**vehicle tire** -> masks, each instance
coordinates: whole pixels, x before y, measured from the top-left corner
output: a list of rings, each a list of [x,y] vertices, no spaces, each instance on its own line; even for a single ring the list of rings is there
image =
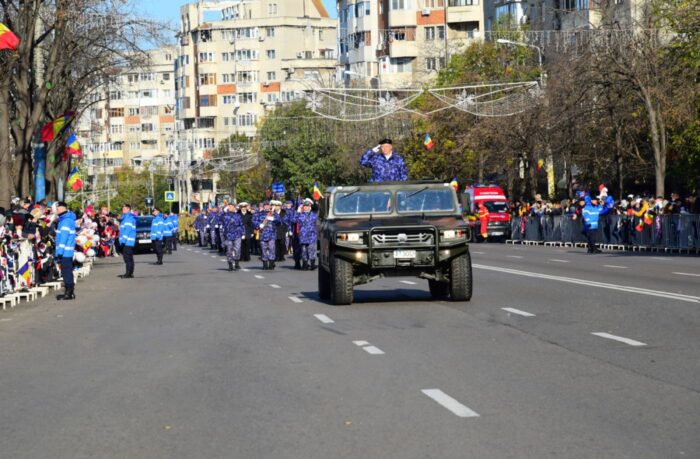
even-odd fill
[[[329,272],[324,269],[323,266],[318,266],[318,287],[319,297],[323,300],[329,300],[331,296],[330,281],[331,277]]]
[[[434,299],[438,299],[438,300],[447,298],[450,292],[449,290],[450,284],[447,282],[442,282],[434,280],[428,280],[429,284],[429,288],[431,295]]]
[[[348,305],[352,303],[353,299],[353,271],[352,264],[344,260],[331,256],[331,271],[330,275],[331,285],[330,291],[331,295],[331,302],[335,305]]]
[[[455,258],[451,262],[449,287],[449,291],[452,301],[470,301],[472,294],[472,267],[470,253],[467,251],[466,253]]]

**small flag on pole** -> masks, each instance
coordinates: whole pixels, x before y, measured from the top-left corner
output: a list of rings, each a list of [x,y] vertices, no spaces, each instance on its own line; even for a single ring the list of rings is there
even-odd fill
[[[74,167],[69,176],[66,183],[73,191],[77,191],[81,189],[83,185],[80,175],[78,167]]]
[[[319,188],[318,183],[319,182],[314,182],[313,189],[313,199],[316,201],[320,200],[322,196],[322,194]]]
[[[20,43],[19,38],[4,24],[0,22],[0,50],[8,49],[14,51],[16,51]]]
[[[58,137],[68,128],[75,117],[75,112],[67,112],[43,126],[41,133],[41,142],[49,142],[54,140]]]
[[[74,157],[78,158],[82,156],[82,152],[81,147],[75,135],[75,133],[71,133],[71,135],[68,140],[65,149],[66,153]]]
[[[541,171],[544,165],[544,160],[542,159],[538,159],[537,164],[537,170],[538,172]]]
[[[433,148],[434,144],[429,134],[426,134],[425,138],[424,139],[424,146],[429,150]]]
[[[29,261],[28,261],[19,269],[18,273],[22,278],[27,286],[31,286],[31,273]]]
[[[450,183],[450,184],[458,193],[459,189],[459,185],[456,177],[454,177]]]

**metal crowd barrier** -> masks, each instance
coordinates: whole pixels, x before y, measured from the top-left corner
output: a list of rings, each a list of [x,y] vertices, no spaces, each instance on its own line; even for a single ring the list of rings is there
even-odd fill
[[[676,251],[700,252],[700,214],[674,214],[670,215],[655,216],[651,224],[644,223],[642,217],[623,215],[605,215],[600,218],[597,240],[598,245],[607,249],[629,250]],[[574,246],[586,244],[586,238],[581,217],[574,219],[572,215],[546,216],[534,216],[514,217],[511,221],[511,238],[506,242],[515,243]]]

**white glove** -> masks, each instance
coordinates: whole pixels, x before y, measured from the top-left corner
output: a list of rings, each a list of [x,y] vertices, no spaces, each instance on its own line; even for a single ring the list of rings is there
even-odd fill
[[[246,238],[246,237],[244,234],[242,237],[242,240],[245,240]]]
[[[381,145],[378,145],[376,146],[371,150],[375,153],[379,153],[380,149],[381,149]]]
[[[274,219],[274,217],[273,216],[269,216],[265,218],[268,219],[266,220],[273,221]]]

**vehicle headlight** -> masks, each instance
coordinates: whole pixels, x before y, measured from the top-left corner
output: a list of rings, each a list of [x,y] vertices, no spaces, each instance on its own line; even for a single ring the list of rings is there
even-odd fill
[[[358,243],[362,242],[362,233],[338,233],[338,240],[340,241],[354,243]]]
[[[449,240],[454,239],[460,239],[465,237],[465,232],[462,230],[446,230],[442,232],[442,235],[443,239]]]

